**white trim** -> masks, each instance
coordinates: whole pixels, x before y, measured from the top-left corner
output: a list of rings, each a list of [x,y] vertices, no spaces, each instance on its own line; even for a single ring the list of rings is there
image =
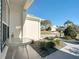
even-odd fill
[[[27,0],[24,6],[24,9],[28,9],[31,5],[33,2],[33,0]]]
[[[41,18],[33,15],[27,14],[26,17],[27,20],[37,21],[40,22],[41,20]]]
[[[40,20],[35,18],[27,17],[26,18],[27,20],[36,21],[40,22]]]
[[[1,22],[5,24],[5,25],[10,26],[4,21]]]

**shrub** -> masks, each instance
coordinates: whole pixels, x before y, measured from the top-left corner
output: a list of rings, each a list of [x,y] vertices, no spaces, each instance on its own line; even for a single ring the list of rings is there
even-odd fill
[[[77,35],[76,31],[72,29],[70,32],[70,35],[72,39],[75,39]]]
[[[47,42],[44,41],[40,42],[40,47],[41,49],[46,50],[46,49],[55,47],[55,43],[51,42],[53,41],[49,41]]]
[[[46,50],[46,42],[45,41],[41,41],[40,43],[40,47],[42,50]]]
[[[55,47],[55,44],[51,41],[46,43],[46,48],[51,48]]]
[[[72,39],[76,38],[77,34],[76,30],[74,30],[74,28],[70,26],[68,27],[64,30],[64,33],[65,37],[71,37]]]
[[[34,44],[35,42],[36,41],[32,40],[31,44]]]
[[[54,45],[60,45],[60,39],[59,38],[56,38],[52,41],[56,44]]]

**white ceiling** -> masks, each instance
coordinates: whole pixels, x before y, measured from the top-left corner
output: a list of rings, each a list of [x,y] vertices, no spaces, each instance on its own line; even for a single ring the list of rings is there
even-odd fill
[[[18,9],[23,8],[24,10],[26,4],[26,8],[30,6],[32,2],[32,0],[9,0],[9,2],[10,8],[14,9],[17,8]]]

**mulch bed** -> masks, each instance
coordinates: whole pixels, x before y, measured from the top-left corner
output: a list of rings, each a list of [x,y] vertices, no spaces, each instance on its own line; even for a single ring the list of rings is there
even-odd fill
[[[64,47],[65,47],[65,45],[58,47],[57,46],[52,48],[48,48],[45,50],[44,48],[44,50],[40,48],[40,47],[37,43],[39,42],[35,42],[32,44],[30,44],[33,49],[42,57],[46,57],[46,56],[50,55],[50,54],[55,52],[59,50],[57,49],[60,49]]]

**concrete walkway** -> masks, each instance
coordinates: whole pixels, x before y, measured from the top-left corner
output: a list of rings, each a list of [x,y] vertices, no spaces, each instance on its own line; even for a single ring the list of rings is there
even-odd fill
[[[29,45],[27,46],[29,55],[29,59],[79,59],[79,45],[72,44],[68,43],[67,44],[66,42],[67,46],[57,51],[56,52],[49,55],[44,58],[43,58],[30,46]],[[15,57],[13,58],[16,59],[27,59],[27,55],[26,50],[24,47],[19,47],[19,49],[16,49]],[[9,48],[6,56],[6,59],[11,59],[12,55],[12,53],[15,49]]]

